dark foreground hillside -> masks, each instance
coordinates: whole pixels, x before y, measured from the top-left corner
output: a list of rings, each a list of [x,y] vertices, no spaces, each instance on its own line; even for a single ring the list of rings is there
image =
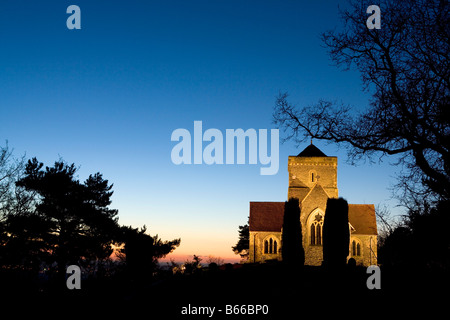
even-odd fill
[[[137,277],[122,272],[110,277],[83,280],[81,290],[71,290],[59,287],[54,283],[43,284],[19,274],[5,271],[1,272],[2,309],[13,308],[16,314],[47,315],[51,318],[58,315],[70,315],[90,318],[100,316],[114,319],[123,317],[131,319],[141,318],[188,319],[299,319],[308,316],[322,317],[326,312],[339,316],[351,315],[380,317],[397,315],[403,316],[420,311],[433,312],[446,309],[442,303],[447,300],[448,273],[426,270],[397,270],[381,268],[381,289],[369,290],[366,285],[367,277],[366,268],[358,267],[337,271],[326,270],[321,267],[304,267],[303,270],[291,269],[280,263],[255,265],[228,265],[222,268],[204,269],[189,275],[173,275],[168,272],[152,279],[148,277]],[[205,312],[214,308],[214,315]],[[198,313],[204,314],[183,314],[183,312]]]

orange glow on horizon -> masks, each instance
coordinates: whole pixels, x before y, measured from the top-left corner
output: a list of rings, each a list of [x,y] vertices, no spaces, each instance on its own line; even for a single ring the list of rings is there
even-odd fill
[[[201,250],[187,248],[181,244],[180,246],[176,248],[173,252],[169,254],[165,257],[157,260],[161,263],[171,262],[171,259],[177,263],[183,263],[186,261],[191,261],[194,254],[202,259],[202,264],[207,265],[210,257],[219,258],[225,262],[223,263],[238,263],[242,260],[239,255],[235,255],[230,249],[228,253],[223,250],[219,250],[211,252],[200,252],[204,250]],[[123,249],[124,245],[123,244],[120,246],[112,245],[113,251],[109,258],[115,261],[119,260],[118,250]]]
[[[208,265],[208,260],[210,256],[216,258],[218,258],[223,259],[224,263],[238,263],[242,260],[241,259],[239,255],[231,256],[223,256],[211,254],[204,254],[206,255],[194,253],[202,259],[201,262],[202,265]],[[174,261],[177,263],[183,263],[186,261],[192,261],[193,257],[194,254],[178,254],[174,252],[159,260],[160,263],[170,263],[172,259]]]

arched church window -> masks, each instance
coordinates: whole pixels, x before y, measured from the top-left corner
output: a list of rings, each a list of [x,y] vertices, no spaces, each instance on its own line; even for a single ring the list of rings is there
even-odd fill
[[[317,224],[316,227],[316,245],[322,245],[322,238],[321,236],[322,226],[321,224]]]
[[[322,245],[322,234],[323,220],[323,216],[319,213],[317,213],[313,218],[315,219],[311,222],[310,231],[310,244],[313,245]]]
[[[352,256],[360,256],[361,254],[361,247],[360,243],[354,240],[352,242]]]
[[[277,254],[278,252],[278,245],[277,240],[275,240],[275,239],[271,237],[264,241],[264,254]]]

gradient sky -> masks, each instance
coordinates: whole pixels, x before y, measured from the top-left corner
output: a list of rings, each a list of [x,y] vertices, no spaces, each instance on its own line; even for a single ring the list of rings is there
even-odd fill
[[[192,132],[194,120],[203,120],[203,128],[232,129],[273,129],[272,112],[276,94],[289,91],[291,103],[301,106],[325,99],[342,101],[353,106],[356,113],[367,108],[369,94],[362,92],[359,73],[345,72],[333,66],[319,38],[320,33],[339,26],[338,5],[345,6],[345,1],[229,1],[44,1],[0,1],[0,144],[7,140],[17,156],[36,157],[48,166],[60,158],[79,167],[79,178],[84,181],[90,173],[99,171],[114,185],[113,208],[119,209],[119,224],[137,226],[147,225],[149,232],[165,239],[181,238],[181,245],[172,256],[182,257],[193,254],[219,256],[226,259],[236,257],[229,248],[236,243],[238,226],[247,222],[250,201],[286,201],[288,185],[287,157],[298,153],[308,145],[280,144],[280,169],[276,176],[259,175],[260,165],[173,165],[170,156],[174,143],[170,139],[172,131],[184,127]],[[340,194],[351,203],[395,204],[388,189],[395,181],[393,177],[397,169],[387,163],[372,165],[361,163],[356,167],[346,164],[346,150],[317,141],[316,145],[328,155],[338,156],[338,185]],[[66,8],[74,3],[81,8],[81,30],[68,30]]]

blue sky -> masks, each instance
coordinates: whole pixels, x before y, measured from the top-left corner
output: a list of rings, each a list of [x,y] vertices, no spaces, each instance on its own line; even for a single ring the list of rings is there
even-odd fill
[[[259,175],[260,165],[173,165],[170,156],[174,143],[170,141],[172,130],[184,127],[192,132],[195,119],[203,121],[203,128],[231,129],[273,129],[272,114],[276,94],[288,90],[291,102],[301,106],[325,99],[342,101],[353,106],[356,113],[367,108],[369,94],[362,92],[359,73],[345,72],[333,66],[319,38],[320,33],[339,26],[338,5],[345,6],[345,1],[77,1],[4,1],[0,2],[0,140],[7,140],[17,156],[25,153],[49,165],[60,158],[79,166],[79,177],[83,180],[91,173],[99,171],[114,184],[113,207],[119,209],[120,224],[139,226],[146,224],[151,234],[158,233],[163,239],[182,238],[182,244],[175,253],[233,257],[230,247],[237,241],[237,227],[247,222],[249,201],[285,201],[287,196],[287,156],[299,153],[307,144],[299,146],[290,143],[280,144],[280,169],[276,176]],[[378,165],[360,164],[356,167],[347,165],[345,150],[316,141],[316,145],[327,154],[339,157],[338,185],[340,192],[351,203],[387,203],[395,205],[388,187],[394,183],[395,168],[385,163]],[[81,30],[70,30],[66,28],[67,6],[77,4],[81,10]]]

